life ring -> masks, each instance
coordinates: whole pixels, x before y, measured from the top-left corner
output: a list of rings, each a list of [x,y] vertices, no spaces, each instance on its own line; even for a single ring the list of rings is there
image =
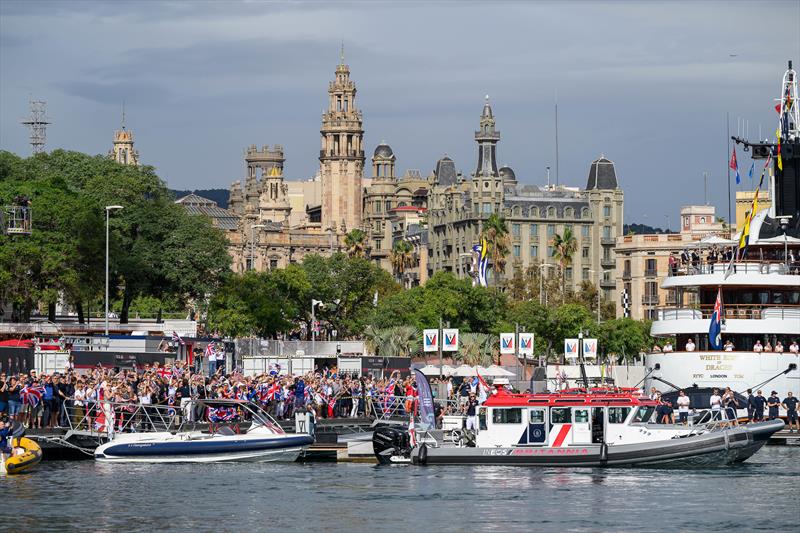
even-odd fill
[[[428,453],[426,444],[422,444],[419,451],[418,458],[418,463],[421,465],[425,466],[427,463]]]

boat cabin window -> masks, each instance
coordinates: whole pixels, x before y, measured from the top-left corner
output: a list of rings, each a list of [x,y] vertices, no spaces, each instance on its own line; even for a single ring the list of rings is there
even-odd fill
[[[652,417],[655,408],[651,406],[640,406],[634,416],[632,422],[649,422]]]
[[[574,415],[575,423],[588,423],[589,419],[589,413],[588,409],[574,409]]]
[[[555,407],[550,410],[551,423],[555,424],[562,423],[571,423],[571,408],[555,408]]]
[[[478,410],[479,429],[480,431],[487,430],[487,408],[483,407]]]
[[[543,424],[545,421],[545,417],[544,410],[539,409],[535,409],[530,411],[530,424]]]
[[[612,424],[620,424],[624,423],[628,416],[631,410],[631,407],[608,407],[608,422]]]
[[[494,408],[492,413],[493,417],[493,423],[498,424],[518,424],[522,422],[522,414],[520,408]]]

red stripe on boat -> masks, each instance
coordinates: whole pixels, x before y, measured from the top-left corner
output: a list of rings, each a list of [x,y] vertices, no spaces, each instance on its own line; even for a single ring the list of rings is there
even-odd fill
[[[561,447],[566,438],[571,428],[571,424],[564,424],[561,428],[552,446],[555,447]]]

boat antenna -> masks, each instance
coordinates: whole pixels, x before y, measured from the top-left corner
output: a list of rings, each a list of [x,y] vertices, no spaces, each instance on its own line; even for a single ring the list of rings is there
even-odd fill
[[[589,384],[587,375],[585,367],[585,363],[583,353],[583,330],[581,330],[578,335],[579,339],[578,348],[579,360],[579,364],[581,373],[581,377],[583,381],[587,392],[589,391]]]

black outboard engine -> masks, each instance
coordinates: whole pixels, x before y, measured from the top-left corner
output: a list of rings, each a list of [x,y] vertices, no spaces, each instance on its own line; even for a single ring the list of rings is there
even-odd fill
[[[392,457],[402,457],[409,460],[411,451],[410,436],[406,430],[388,426],[380,426],[375,429],[373,436],[373,447],[374,453],[379,463],[383,465],[390,464]]]

